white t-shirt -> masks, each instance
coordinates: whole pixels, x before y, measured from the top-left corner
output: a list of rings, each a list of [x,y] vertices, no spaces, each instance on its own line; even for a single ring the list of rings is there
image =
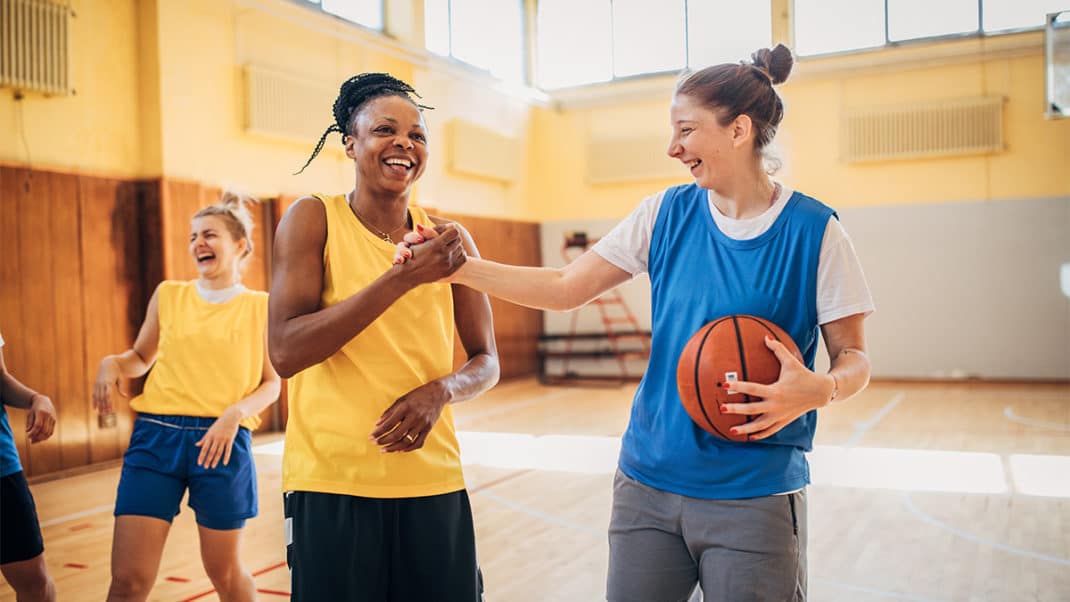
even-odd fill
[[[219,304],[227,302],[245,290],[244,284],[238,283],[230,287],[223,289],[210,289],[204,286],[199,278],[195,282],[196,289],[200,297],[207,302],[213,304]]]
[[[824,324],[858,313],[869,314],[876,308],[852,243],[838,219],[830,216],[823,238],[819,257],[816,306],[818,324]],[[612,264],[628,272],[634,277],[647,272],[650,246],[654,227],[664,195],[663,191],[644,199],[634,211],[594,245],[593,250]],[[709,209],[718,228],[728,237],[737,240],[748,240],[759,236],[772,226],[794,192],[783,185],[780,194],[772,206],[759,216],[745,219],[735,219],[725,216],[716,208],[711,194],[707,196]]]

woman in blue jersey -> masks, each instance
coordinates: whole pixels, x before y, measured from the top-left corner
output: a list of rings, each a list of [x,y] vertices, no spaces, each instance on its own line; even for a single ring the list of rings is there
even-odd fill
[[[874,306],[852,244],[831,208],[768,177],[763,155],[783,117],[783,105],[773,86],[786,80],[794,61],[788,48],[780,45],[753,53],[751,63],[715,65],[681,77],[670,110],[672,136],[667,153],[687,166],[695,181],[654,194],[585,254],[561,269],[508,266],[471,257],[450,280],[519,304],[562,311],[576,308],[643,272],[649,273],[652,285],[652,349],[647,371],[637,391],[619,459],[610,528],[609,601],[685,601],[698,583],[707,601],[804,600],[806,596],[806,494],[809,472],[804,453],[811,450],[818,408],[856,394],[867,385],[870,371],[862,322]],[[805,361],[799,362],[778,341],[766,341],[783,366],[775,384],[731,383],[732,389],[764,399],[751,404],[729,404],[721,411],[751,415],[751,421],[737,428],[750,439],[741,443],[716,438],[694,424],[683,408],[676,389],[675,370],[680,353],[691,335],[708,321],[730,314],[753,314],[784,327],[798,345]],[[824,337],[832,365],[827,374],[813,372],[819,331]],[[417,257],[424,249],[411,238]]]
[[[26,438],[32,445],[48,439],[52,435],[56,422],[55,408],[48,397],[24,385],[9,372],[4,362],[2,348],[5,342],[0,335],[0,574],[14,590],[18,601],[55,601],[55,584],[48,571],[43,555],[44,547],[35,505],[22,469],[5,405],[27,410],[26,419]]]

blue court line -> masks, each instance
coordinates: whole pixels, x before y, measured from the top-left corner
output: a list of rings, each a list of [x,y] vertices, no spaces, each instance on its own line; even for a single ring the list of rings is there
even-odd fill
[[[518,511],[538,518],[545,521],[574,530],[599,536],[606,536],[607,532],[606,530],[595,529],[586,525],[555,516],[532,507],[503,497],[486,490],[479,490],[475,495],[486,497],[497,503]]]
[[[1055,556],[1024,549],[1002,543],[970,533],[940,520],[926,513],[918,507],[911,496],[910,492],[903,492],[902,497],[903,504],[918,518],[926,523],[944,530],[956,536],[978,544],[985,545],[1012,554],[1053,563],[1065,566],[1070,566],[1070,559]]]
[[[829,585],[843,589],[875,595],[881,597],[918,602],[944,602],[943,599],[927,597],[927,596],[878,589],[870,587],[854,585],[828,579],[811,577],[810,581]]]
[[[1070,432],[1070,425],[1039,420],[1021,417],[1015,414],[1011,406],[1007,406],[1004,410],[1005,417],[1013,422],[1024,425],[1038,428],[1066,432]]]
[[[864,422],[854,424],[854,432],[844,445],[844,447],[849,448],[853,447],[860,441],[863,436],[875,426],[897,406],[907,396],[902,392],[898,392],[870,419]]]

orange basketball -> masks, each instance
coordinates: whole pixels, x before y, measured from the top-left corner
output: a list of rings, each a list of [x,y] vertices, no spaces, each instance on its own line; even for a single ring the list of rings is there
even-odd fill
[[[686,410],[695,423],[715,436],[734,441],[746,441],[746,435],[733,435],[729,429],[747,422],[752,416],[737,414],[722,414],[719,409],[723,403],[742,403],[760,400],[749,395],[738,393],[729,394],[722,385],[727,381],[744,381],[768,384],[778,381],[781,365],[775,355],[765,344],[764,337],[768,335],[780,341],[802,362],[801,355],[795,343],[785,331],[768,320],[748,315],[735,315],[717,319],[703,326],[691,338],[682,352],[677,369],[677,384],[680,397]]]

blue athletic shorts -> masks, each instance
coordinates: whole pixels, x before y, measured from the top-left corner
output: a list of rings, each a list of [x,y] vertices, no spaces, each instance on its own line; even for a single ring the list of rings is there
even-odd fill
[[[248,429],[240,427],[234,441],[229,464],[219,463],[215,469],[198,466],[196,462],[202,448],[195,446],[216,418],[162,415],[142,413],[136,419],[128,448],[125,452],[114,515],[136,515],[153,517],[170,522],[179,512],[180,503],[187,487],[189,491],[188,506],[194,510],[197,524],[211,529],[230,530],[243,528],[246,519],[254,517],[258,514],[258,497],[256,475],[251,448],[251,435]]]

